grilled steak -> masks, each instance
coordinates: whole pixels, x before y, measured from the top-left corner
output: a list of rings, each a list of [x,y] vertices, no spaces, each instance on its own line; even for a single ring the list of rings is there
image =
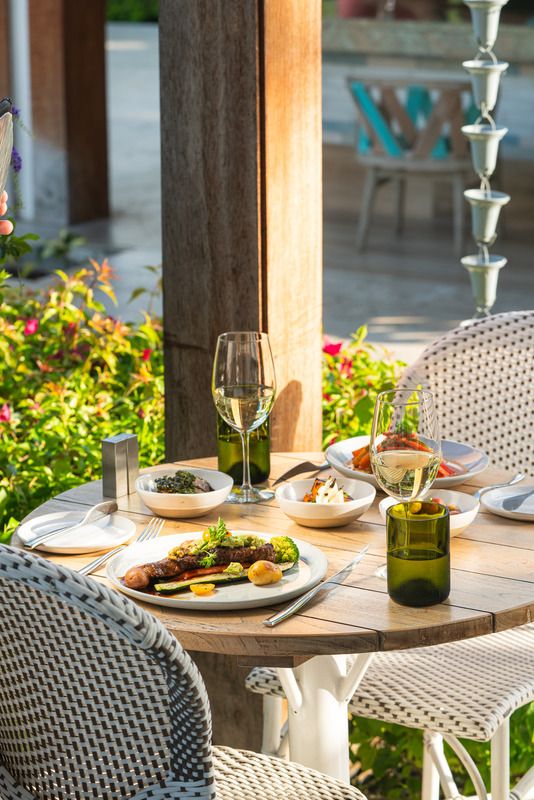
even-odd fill
[[[160,561],[132,567],[126,573],[124,580],[126,586],[133,589],[146,589],[154,579],[169,578],[174,578],[187,571],[202,567],[201,562],[208,554],[215,553],[214,565],[226,565],[232,562],[245,563],[252,563],[259,560],[275,561],[274,547],[269,543],[257,547],[238,547],[234,548],[220,547],[194,555],[186,555],[178,559],[165,558]]]

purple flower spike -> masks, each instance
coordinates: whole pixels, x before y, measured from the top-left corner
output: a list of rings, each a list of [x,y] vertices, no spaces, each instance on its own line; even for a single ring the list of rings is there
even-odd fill
[[[21,156],[14,146],[12,150],[11,161],[11,165],[15,173],[19,173],[22,168],[22,160]]]

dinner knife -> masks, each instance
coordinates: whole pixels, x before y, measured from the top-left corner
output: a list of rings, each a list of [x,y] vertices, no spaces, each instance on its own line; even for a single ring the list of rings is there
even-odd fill
[[[323,589],[329,584],[331,589],[335,578],[339,578],[341,575],[348,576],[353,569],[363,558],[369,549],[367,544],[353,559],[340,570],[326,580],[320,583],[288,605],[286,608],[276,613],[262,622],[265,626],[272,627],[283,621],[294,614],[301,609]]]

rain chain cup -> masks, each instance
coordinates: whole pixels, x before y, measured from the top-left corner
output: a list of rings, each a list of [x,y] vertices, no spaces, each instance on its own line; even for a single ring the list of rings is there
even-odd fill
[[[490,255],[488,249],[495,241],[498,221],[502,207],[510,201],[510,195],[492,190],[489,181],[496,168],[499,144],[508,131],[505,127],[496,125],[490,113],[497,103],[501,75],[507,70],[508,63],[498,61],[492,49],[497,37],[500,13],[507,0],[463,0],[470,10],[473,27],[479,50],[474,59],[462,63],[470,75],[475,103],[481,112],[476,124],[462,126],[462,131],[469,141],[474,168],[481,181],[480,189],[465,190],[464,195],[471,208],[472,233],[479,249],[478,253],[463,257],[461,263],[469,272],[476,308],[476,317],[488,316],[496,300],[498,278],[500,269],[506,265],[507,260],[504,256]]]

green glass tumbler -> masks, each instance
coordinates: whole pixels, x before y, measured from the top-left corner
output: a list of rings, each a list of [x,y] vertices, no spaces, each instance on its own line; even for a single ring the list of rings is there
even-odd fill
[[[449,512],[446,506],[436,503],[423,503],[419,513],[412,512],[413,503],[400,503],[387,508],[387,583],[389,597],[399,604],[416,607],[430,606],[445,601],[450,594],[450,537]]]

